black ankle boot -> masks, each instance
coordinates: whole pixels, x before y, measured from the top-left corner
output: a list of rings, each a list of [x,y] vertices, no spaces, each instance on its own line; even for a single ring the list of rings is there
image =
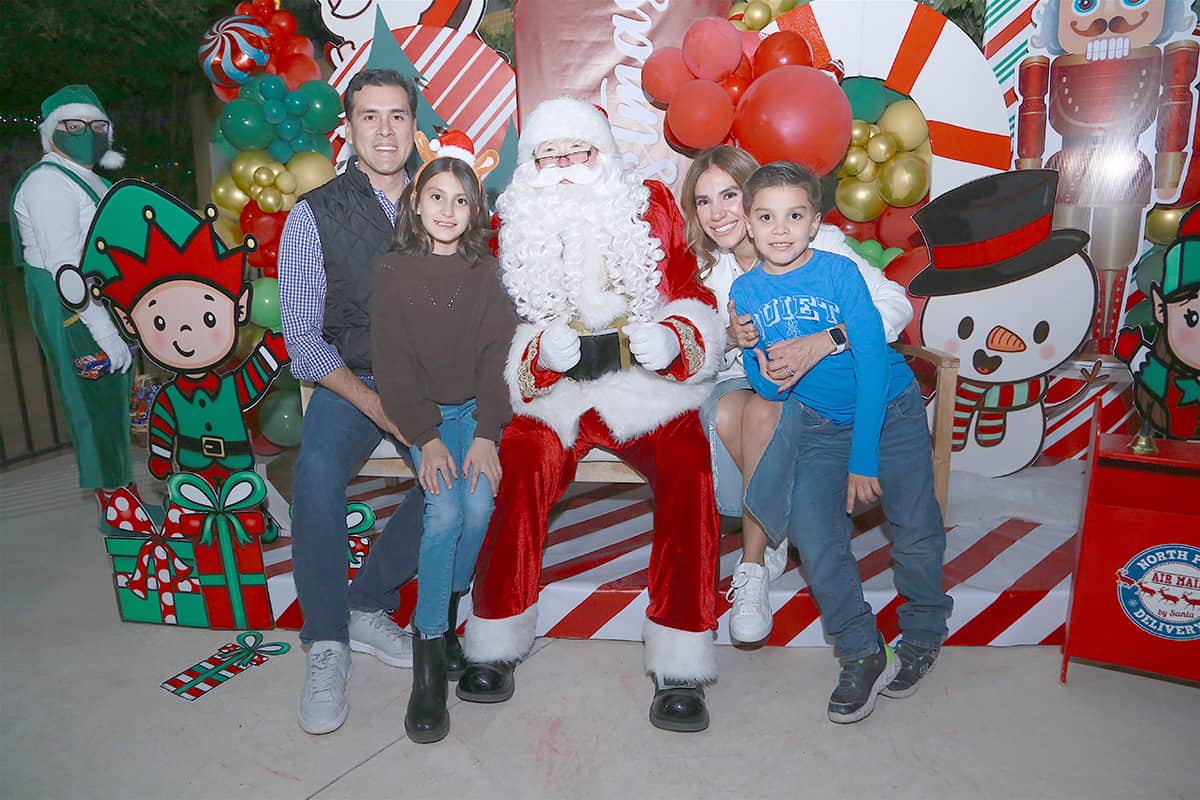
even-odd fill
[[[404,722],[407,735],[413,741],[419,743],[432,743],[445,738],[449,732],[450,722],[447,710],[447,697],[446,658],[443,637],[423,638],[418,635],[413,640],[413,685]]]
[[[510,700],[515,690],[514,672],[515,664],[511,662],[496,662],[492,663],[468,663],[456,689],[456,695],[464,701],[480,703],[496,703]]]
[[[652,725],[660,729],[676,732],[697,732],[705,730],[709,724],[709,716],[705,701],[703,687],[697,685],[657,686],[649,713],[649,719]]]
[[[449,681],[458,681],[466,668],[467,664],[461,643],[456,632],[459,602],[464,593],[453,592],[450,597],[450,602],[448,612],[448,622],[449,626],[443,637],[445,644],[447,674]]]

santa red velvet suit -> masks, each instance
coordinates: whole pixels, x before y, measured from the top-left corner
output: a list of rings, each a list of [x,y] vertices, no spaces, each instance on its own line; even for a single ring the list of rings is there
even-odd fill
[[[470,662],[515,662],[527,655],[535,636],[539,577],[550,508],[573,482],[577,461],[595,445],[613,452],[644,474],[655,494],[654,536],[649,566],[649,604],[644,631],[646,670],[662,680],[703,686],[717,678],[714,651],[718,517],[714,501],[708,443],[697,415],[724,352],[725,334],[711,293],[698,281],[696,262],[683,241],[683,220],[667,187],[656,181],[644,182],[625,170],[603,114],[582,101],[562,97],[539,105],[524,123],[514,183],[500,200],[500,261],[506,287],[523,319],[510,350],[506,375],[516,416],[503,433],[499,452],[503,474],[492,520],[478,563],[464,650]],[[572,337],[563,324],[592,333],[624,327],[635,362],[593,378],[577,379],[546,367],[548,338]],[[556,166],[534,165],[533,148],[551,140],[567,140]],[[571,163],[588,151],[588,163]]]

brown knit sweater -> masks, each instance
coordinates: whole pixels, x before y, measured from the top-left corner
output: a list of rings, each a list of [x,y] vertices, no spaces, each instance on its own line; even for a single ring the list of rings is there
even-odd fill
[[[503,370],[518,319],[510,299],[500,282],[497,261],[489,256],[470,266],[461,256],[414,256],[391,252],[376,265],[371,317],[374,375],[385,413],[411,442],[419,447],[439,436],[437,428],[442,420],[438,405],[459,405],[476,398],[476,436],[498,442],[502,427],[511,420],[512,412]]]

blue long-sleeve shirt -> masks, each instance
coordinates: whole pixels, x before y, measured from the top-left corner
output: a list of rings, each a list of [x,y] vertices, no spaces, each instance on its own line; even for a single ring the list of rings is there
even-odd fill
[[[809,370],[791,390],[780,394],[777,386],[761,374],[756,356],[748,348],[742,358],[750,384],[764,399],[802,402],[837,424],[854,423],[849,462],[849,472],[877,478],[879,470],[878,444],[887,402],[896,397],[914,379],[902,356],[887,346],[880,316],[861,275],[849,258],[814,249],[808,263],[785,274],[776,276],[757,266],[734,281],[730,295],[739,314],[752,314],[760,338],[757,349],[764,351],[772,344],[822,331],[843,322],[852,347],[842,353],[826,357]]]

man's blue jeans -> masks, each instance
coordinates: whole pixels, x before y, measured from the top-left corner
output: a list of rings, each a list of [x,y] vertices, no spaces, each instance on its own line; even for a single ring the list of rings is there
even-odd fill
[[[440,635],[448,629],[448,610],[451,591],[461,593],[468,590],[478,555],[492,515],[494,501],[490,480],[480,472],[474,493],[470,493],[470,481],[462,469],[463,461],[474,439],[476,426],[474,399],[460,405],[439,405],[443,422],[439,426],[439,436],[460,473],[450,488],[442,477],[440,494],[425,493],[423,531],[420,543],[418,597],[412,625],[424,636]],[[420,449],[414,446],[410,451],[418,470],[421,458]]]
[[[833,638],[843,662],[869,656],[878,650],[878,634],[872,609],[864,600],[858,567],[850,548],[851,519],[845,512],[852,423],[838,425],[804,404],[789,399],[774,439],[757,468],[747,499],[751,509],[765,507],[759,518],[777,516],[781,508],[766,510],[771,473],[792,474],[786,530],[807,571],[812,594],[819,607],[826,632]],[[896,589],[905,600],[898,611],[901,632],[908,641],[929,647],[939,646],[946,634],[952,599],[942,591],[942,570],[946,539],[941,513],[934,494],[931,443],[923,402],[915,381],[889,402],[879,442],[881,505],[891,527],[893,572]]]
[[[346,521],[347,486],[383,438],[383,432],[349,401],[321,386],[316,386],[303,417],[301,447],[294,470],[292,523],[294,579],[305,622],[300,637],[303,642],[330,640],[348,643],[348,610],[393,610],[399,605],[398,589],[415,575],[421,528],[420,488],[415,488],[404,494],[402,501],[370,548],[368,557],[351,585],[347,585],[348,549]],[[373,380],[364,377],[363,382],[374,390]]]

